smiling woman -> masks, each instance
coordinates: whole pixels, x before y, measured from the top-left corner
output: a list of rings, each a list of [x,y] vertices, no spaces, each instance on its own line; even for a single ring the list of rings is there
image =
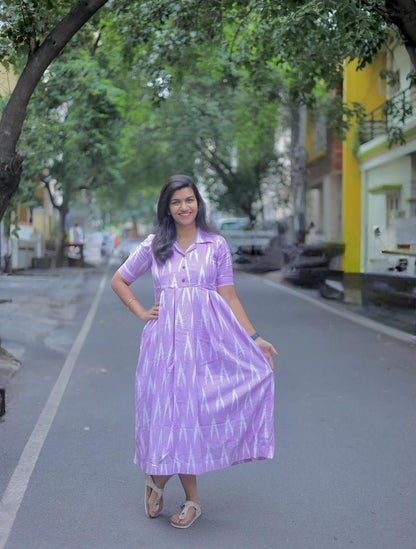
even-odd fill
[[[198,204],[193,189],[188,187],[186,187],[176,191],[173,193],[170,201],[169,212],[173,219],[176,225],[177,236],[177,240],[179,240],[178,235],[178,231],[181,232],[181,228],[192,225],[192,229],[196,230],[195,223],[195,219],[198,212]],[[192,230],[188,236],[191,237],[188,245],[191,243],[194,237],[194,230]]]
[[[170,524],[176,528],[188,528],[201,514],[195,475],[250,460],[272,458],[274,453],[273,406],[274,402],[273,355],[277,353],[272,344],[262,339],[250,322],[234,290],[231,254],[224,237],[210,230],[205,219],[205,205],[192,179],[184,175],[177,175],[170,178],[161,191],[157,208],[158,226],[155,235],[150,235],[117,271],[112,280],[112,287],[131,312],[147,323],[143,330],[136,376],[136,446],[135,463],[145,472],[145,513],[150,519],[159,516],[163,509],[164,487],[173,474],[178,474],[185,492],[185,501],[180,510],[170,518]],[[154,287],[154,305],[147,311],[128,286],[151,268]]]
[[[206,211],[204,202],[200,194],[198,189],[191,178],[185,175],[178,175],[170,178],[161,191],[157,207],[157,217],[158,225],[152,245],[155,258],[158,263],[163,263],[173,255],[173,245],[175,241],[182,240],[188,240],[192,241],[195,235],[197,227],[206,232],[212,232],[206,220]],[[190,220],[190,223],[186,223],[187,215]],[[175,192],[181,193],[174,197]],[[187,198],[192,204],[186,203]],[[176,204],[171,204],[173,199]]]

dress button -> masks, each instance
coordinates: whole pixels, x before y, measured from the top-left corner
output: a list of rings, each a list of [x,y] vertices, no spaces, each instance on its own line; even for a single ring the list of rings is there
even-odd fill
[[[182,282],[185,282],[187,280],[184,278],[183,277]]]

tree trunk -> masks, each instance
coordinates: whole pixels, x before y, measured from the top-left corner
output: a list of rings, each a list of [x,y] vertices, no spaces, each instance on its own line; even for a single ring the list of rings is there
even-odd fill
[[[293,231],[296,244],[301,244],[305,242],[306,230],[306,161],[305,142],[306,120],[306,112],[305,107],[299,106],[292,109],[292,138],[294,146],[292,154],[291,178],[293,197]]]
[[[45,71],[52,62],[76,33],[108,0],[83,0],[77,2],[65,17],[55,27],[36,51],[29,55],[27,63],[19,78],[17,83],[3,112],[0,122],[0,222],[11,199],[17,191],[19,185],[23,159],[23,154],[16,152],[16,148],[26,115],[29,100]]]
[[[66,216],[69,210],[68,205],[65,201],[58,209],[59,213],[58,230],[57,236],[56,255],[56,267],[60,267],[64,264],[66,235],[65,224]]]
[[[22,164],[24,157],[19,151],[8,157],[7,159],[0,157],[0,222],[3,217],[8,205],[18,188],[22,170]]]
[[[0,272],[11,273],[11,235],[12,213],[9,209],[4,217],[3,224],[3,235],[1,235],[1,226],[0,229],[0,237],[2,240],[0,243],[1,245],[0,250],[1,254],[0,261]]]
[[[388,18],[393,24],[397,26],[399,30],[413,66],[416,68],[416,7],[415,0],[385,0],[385,4]]]
[[[133,214],[132,217],[132,225],[131,234],[131,238],[138,238],[138,233],[137,220],[135,216]]]

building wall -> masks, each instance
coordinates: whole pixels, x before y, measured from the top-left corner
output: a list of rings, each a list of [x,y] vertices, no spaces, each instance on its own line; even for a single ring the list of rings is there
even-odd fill
[[[307,243],[325,242],[332,241],[341,242],[342,238],[341,212],[342,198],[342,180],[341,176],[342,162],[342,146],[339,136],[327,127],[325,117],[308,117],[307,121],[305,147],[307,156],[306,179],[306,223],[307,227],[313,224],[306,238]]]
[[[46,240],[51,238],[53,222],[53,209],[47,191],[41,186],[37,194],[41,199],[42,207],[32,210],[26,206],[18,206],[14,213],[17,217],[19,229],[19,235],[10,237],[5,236],[3,227],[0,227],[0,271],[6,266],[1,262],[4,255],[11,256],[10,265],[11,269],[25,269],[31,266],[34,258],[42,257],[44,253]],[[11,70],[6,71],[3,67],[0,66],[0,96],[4,97],[9,95],[13,90],[19,77]]]
[[[355,154],[356,128],[353,124],[343,144],[342,206],[343,241],[345,246],[342,262],[344,273],[354,275],[360,273],[361,239],[361,176],[359,162]],[[353,60],[345,65],[344,75],[343,98],[346,103],[358,102],[364,105],[367,113],[385,101],[384,87],[379,77],[380,71],[386,67],[386,56],[382,52],[371,65],[367,65],[363,70],[357,71],[357,62]],[[361,299],[354,295],[359,289],[351,285],[351,295],[345,297],[354,301]]]
[[[4,67],[0,65],[0,97],[4,97],[10,94],[14,87],[17,81],[17,77],[11,69],[7,71]]]
[[[341,242],[342,240],[342,177],[340,172],[336,172],[331,174],[324,178],[323,190],[324,202],[324,209],[323,213],[324,219],[323,223],[327,240]]]
[[[396,212],[388,207],[390,201],[396,202],[394,197],[398,196],[404,183],[410,179],[411,165],[410,158],[405,156],[385,165],[378,166],[370,170],[363,172],[363,192],[366,196],[365,200],[363,234],[366,245],[363,255],[362,269],[364,272],[386,270],[392,265],[392,258],[383,254],[382,250],[396,247],[395,227],[396,221],[396,214],[401,215],[403,204],[401,197],[397,202]]]
[[[386,135],[381,135],[362,145],[358,151],[362,180],[362,233],[361,266],[362,272],[395,272],[400,258],[395,252],[406,245],[416,248],[416,116],[407,116],[402,127],[406,140],[405,144],[390,146]],[[404,92],[408,101],[416,108],[416,94],[410,94],[407,90],[409,83],[407,76],[412,67],[405,46],[394,44],[389,48],[387,66],[397,73],[399,85],[386,91],[389,98],[396,97],[401,103]],[[412,263],[414,259],[409,258],[408,274],[415,274]]]
[[[387,62],[387,68],[391,71],[397,73],[398,78],[398,82],[397,86],[386,89],[387,97],[391,97],[400,90],[403,90],[409,87],[409,81],[407,77],[412,67],[410,66],[409,57],[405,47],[400,42],[394,42],[388,47]]]

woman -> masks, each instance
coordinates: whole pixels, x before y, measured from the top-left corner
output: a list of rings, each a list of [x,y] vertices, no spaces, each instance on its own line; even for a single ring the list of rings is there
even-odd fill
[[[133,314],[146,323],[142,335],[136,378],[136,447],[135,462],[145,473],[145,512],[150,519],[159,516],[163,508],[163,490],[171,475],[178,474],[185,492],[186,501],[169,522],[176,528],[188,528],[202,514],[197,493],[196,474],[251,460],[272,458],[274,453],[273,410],[274,388],[272,355],[277,353],[272,344],[261,338],[250,322],[234,290],[231,254],[224,238],[210,231],[206,221],[205,205],[192,179],[184,175],[175,175],[169,179],[162,189],[158,200],[156,233],[146,238],[115,274],[112,280],[112,288]],[[155,298],[155,304],[148,310],[134,297],[129,285],[150,268],[152,272]]]

